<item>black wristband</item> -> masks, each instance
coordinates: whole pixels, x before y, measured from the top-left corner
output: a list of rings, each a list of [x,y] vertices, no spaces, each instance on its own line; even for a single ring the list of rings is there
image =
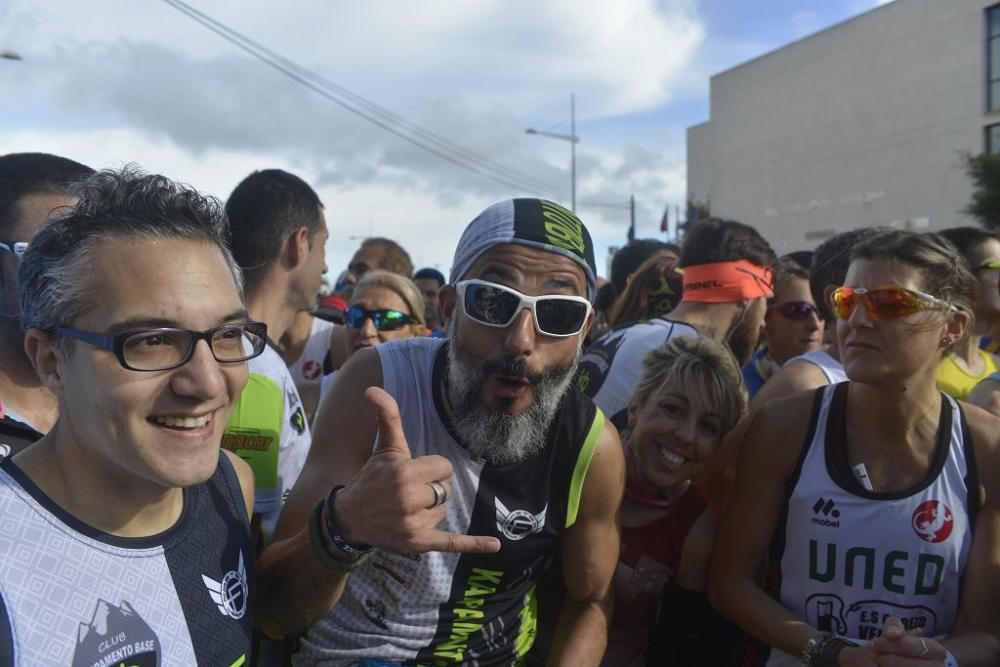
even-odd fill
[[[336,548],[347,555],[357,557],[372,551],[373,547],[366,544],[352,544],[346,541],[340,533],[340,531],[336,524],[335,515],[335,502],[337,493],[346,487],[343,485],[338,485],[333,488],[325,499],[324,504],[325,523],[328,535]]]
[[[338,573],[349,573],[361,566],[371,556],[368,552],[355,557],[349,561],[343,561],[330,554],[327,542],[322,535],[323,521],[322,515],[325,501],[321,500],[310,514],[308,530],[311,545],[315,556],[326,568]]]

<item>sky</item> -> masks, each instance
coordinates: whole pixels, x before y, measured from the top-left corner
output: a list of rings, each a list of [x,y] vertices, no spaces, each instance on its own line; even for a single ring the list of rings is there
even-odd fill
[[[0,59],[0,152],[41,151],[66,156],[99,169],[133,162],[223,199],[253,169],[283,168],[302,177],[315,188],[323,202],[331,234],[326,258],[334,279],[366,236],[386,236],[407,248],[417,268],[435,266],[447,275],[454,247],[465,225],[490,203],[514,196],[541,196],[570,205],[570,141],[525,133],[526,128],[570,135],[570,96],[575,98],[577,211],[594,238],[599,273],[606,274],[608,248],[626,242],[629,197],[636,198],[636,236],[662,239],[660,216],[685,203],[685,129],[708,120],[710,76],[884,4],[884,0],[413,0],[260,2],[256,0],[189,0],[194,9],[269,50],[314,89],[295,81],[214,33],[165,0],[5,0],[0,6],[0,51],[15,51],[22,60]],[[396,131],[396,135],[330,100],[332,96]]]

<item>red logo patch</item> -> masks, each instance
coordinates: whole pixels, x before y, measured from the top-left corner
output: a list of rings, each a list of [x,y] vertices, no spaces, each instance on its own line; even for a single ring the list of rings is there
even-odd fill
[[[322,370],[322,366],[318,363],[314,361],[308,361],[303,364],[302,371],[303,377],[308,380],[314,380],[321,376]]]
[[[912,527],[919,538],[930,543],[939,543],[945,541],[952,533],[954,526],[952,510],[944,504],[936,500],[930,500],[922,503],[915,510],[912,516]]]

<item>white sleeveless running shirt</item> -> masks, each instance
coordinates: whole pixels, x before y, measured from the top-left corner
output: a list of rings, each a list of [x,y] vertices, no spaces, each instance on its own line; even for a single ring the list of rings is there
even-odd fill
[[[833,384],[848,381],[843,365],[822,349],[817,349],[801,355],[794,357],[785,362],[784,366],[796,361],[804,361],[812,364],[818,367],[826,377],[828,384]]]
[[[690,325],[663,318],[656,318],[649,320],[630,323],[607,332],[589,346],[581,357],[576,380],[578,389],[592,398],[605,415],[620,429],[627,423],[627,408],[633,392],[642,374],[644,357],[652,350],[677,336],[699,337],[698,331]]]
[[[313,317],[311,330],[305,346],[302,352],[295,362],[289,365],[289,370],[297,386],[321,382],[324,374],[326,360],[329,353],[332,333],[336,325],[319,317]]]
[[[450,532],[497,537],[503,546],[498,554],[460,554],[435,551],[423,554],[396,554],[376,549],[366,563],[350,574],[343,595],[327,616],[317,621],[304,639],[293,663],[298,666],[341,667],[368,658],[409,665],[475,664],[481,667],[520,665],[534,642],[536,624],[535,581],[548,559],[557,551],[563,532],[575,522],[584,480],[604,419],[592,402],[570,386],[562,399],[542,449],[521,461],[501,466],[471,456],[459,443],[443,405],[441,374],[446,372],[446,340],[419,337],[376,345],[383,372],[383,386],[398,402],[404,431],[413,457],[435,454],[447,457],[454,469],[445,517],[437,528]]]
[[[958,610],[960,586],[972,540],[972,526],[978,503],[976,488],[974,459],[963,415],[955,401],[943,394],[936,450],[925,478],[912,489],[896,493],[867,492],[850,473],[844,430],[848,382],[819,388],[806,447],[794,473],[784,515],[772,543],[765,586],[793,614],[819,629],[863,643],[879,635],[888,616],[899,617],[907,629],[921,628],[926,636],[940,639],[952,633]],[[801,665],[801,658],[771,648],[769,658],[747,662],[771,666]]]

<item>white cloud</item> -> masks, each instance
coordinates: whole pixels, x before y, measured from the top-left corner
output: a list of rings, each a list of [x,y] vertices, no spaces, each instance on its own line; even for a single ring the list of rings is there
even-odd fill
[[[1,151],[40,150],[65,155],[99,168],[132,161],[224,198],[241,178],[255,168],[283,167],[311,181],[327,204],[332,230],[329,265],[334,273],[344,266],[358,242],[347,237],[371,233],[398,238],[418,263],[448,268],[454,244],[467,221],[492,201],[528,192],[492,182],[441,160],[370,125],[267,68],[165,4],[110,1],[99,3],[12,1],[0,26],[0,47],[18,50],[25,60],[0,66],[0,85],[9,111],[0,141]],[[222,0],[197,4],[199,9],[295,60],[455,142],[551,186],[551,196],[568,204],[568,145],[523,135],[523,128],[567,117],[567,95],[576,91],[581,122],[655,108],[684,86],[704,30],[690,2],[513,1],[336,3],[313,1],[279,6]],[[620,148],[588,134],[578,153],[578,200],[623,203],[635,192],[641,235],[654,235],[664,202],[684,199],[683,147],[676,142]],[[595,238],[601,263],[606,246],[624,241],[626,210],[579,207]]]
[[[403,0],[363,3],[310,0],[289,5],[218,0],[196,4],[199,10],[296,61],[364,94],[376,95],[388,105],[403,104],[427,93],[460,89],[462,95],[485,105],[503,104],[511,108],[551,105],[571,89],[590,100],[587,112],[597,116],[650,109],[668,99],[672,84],[681,76],[705,34],[689,0],[610,3],[597,0],[513,0],[427,0],[419,3]],[[138,3],[122,0],[91,3],[14,0],[0,37],[28,57],[61,55],[69,61],[101,56],[93,47],[129,42],[161,47],[194,64],[240,54],[235,48],[164,3]],[[122,63],[140,75],[145,63],[140,59]]]

